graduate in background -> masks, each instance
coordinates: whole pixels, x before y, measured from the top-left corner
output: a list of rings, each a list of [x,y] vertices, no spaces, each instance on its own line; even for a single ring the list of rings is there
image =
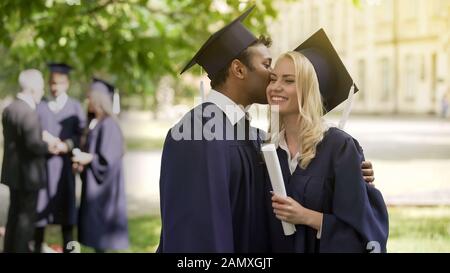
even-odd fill
[[[40,71],[31,69],[20,72],[19,83],[22,89],[13,102],[5,108],[2,114],[2,119],[4,142],[4,152],[1,176],[1,182],[9,187],[10,195],[10,202],[4,242],[4,252],[17,253],[23,253],[30,252],[29,242],[33,239],[37,199],[39,190],[46,185],[46,178],[45,157],[48,152],[56,153],[56,139],[49,140],[48,135],[43,133],[36,111],[36,105],[41,99],[44,92],[44,81]]]
[[[280,221],[271,221],[274,251],[293,252],[385,252],[388,233],[388,213],[381,193],[371,185],[365,183],[360,169],[364,156],[358,141],[340,129],[327,126],[322,118],[324,114],[330,111],[346,99],[354,83],[322,28],[298,47],[296,51],[283,54],[277,61],[267,89],[268,104],[279,106],[281,130],[275,134],[273,141],[278,147],[277,151],[285,182],[288,197],[273,196],[271,213],[279,219],[296,225],[297,230],[294,235],[284,236]]]
[[[115,89],[111,84],[99,79],[94,79],[88,97],[88,112],[96,114],[89,125],[89,130],[84,151],[74,151],[73,156],[74,168],[81,172],[82,186],[82,194],[79,212],[78,233],[80,243],[93,248],[98,252],[126,249],[129,247],[127,214],[123,167],[124,141],[121,130],[113,112]]]
[[[69,77],[69,73],[72,68],[66,64],[58,63],[49,63],[50,75],[50,86],[51,96],[50,100],[43,101],[38,105],[37,109],[43,129],[61,140],[58,153],[57,155],[48,154],[47,159],[47,169],[48,175],[47,180],[47,186],[42,189],[39,194],[37,209],[38,217],[36,225],[35,242],[35,252],[41,252],[42,244],[44,240],[45,226],[52,224],[61,225],[62,234],[64,246],[63,247],[64,252],[70,252],[67,246],[68,242],[73,241],[73,228],[76,223],[76,215],[77,217],[75,190],[75,176],[72,170],[71,153],[72,149],[78,147],[83,128],[86,126],[86,121],[85,114],[80,103],[76,99],[69,97],[67,93],[70,84]]]

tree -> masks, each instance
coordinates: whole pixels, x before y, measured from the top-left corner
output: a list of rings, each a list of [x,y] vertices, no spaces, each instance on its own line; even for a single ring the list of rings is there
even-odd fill
[[[66,62],[75,67],[74,76],[77,82],[88,83],[92,75],[101,76],[113,82],[123,92],[129,94],[152,94],[159,78],[163,75],[171,74],[175,76],[212,32],[217,30],[238,15],[245,9],[254,4],[257,8],[245,23],[248,27],[257,33],[265,33],[265,17],[275,17],[275,11],[271,0],[255,0],[251,1],[227,0],[74,0],[1,0],[0,6],[0,86],[4,95],[16,88],[17,75],[23,68],[34,67],[46,72],[46,62],[51,61]]]

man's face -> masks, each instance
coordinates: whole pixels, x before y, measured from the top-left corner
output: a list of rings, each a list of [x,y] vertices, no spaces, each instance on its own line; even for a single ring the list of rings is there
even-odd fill
[[[269,83],[270,78],[271,66],[272,59],[269,50],[266,46],[262,44],[257,44],[259,45],[252,46],[248,48],[250,56],[250,62],[252,66],[252,69],[248,69],[247,80],[248,86],[248,90],[251,100],[252,98],[252,103],[267,104],[266,89]]]
[[[66,74],[58,73],[51,73],[50,78],[50,90],[54,98],[68,91],[69,86],[69,80],[67,75]]]

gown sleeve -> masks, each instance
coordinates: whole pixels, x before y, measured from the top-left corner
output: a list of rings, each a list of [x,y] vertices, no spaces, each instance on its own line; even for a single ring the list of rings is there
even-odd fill
[[[100,184],[107,179],[108,175],[112,174],[111,170],[117,162],[121,160],[123,155],[123,139],[122,134],[119,127],[112,119],[108,119],[103,123],[97,138],[92,141],[97,141],[96,148],[92,162],[88,165],[99,184]]]
[[[84,130],[86,128],[87,124],[87,118],[85,113],[80,103],[78,101],[76,104],[76,109],[78,122],[76,130],[76,133],[74,137],[73,142],[74,147],[79,147],[80,145],[80,140]]]
[[[163,253],[178,252],[228,253],[234,251],[232,211],[229,193],[229,167],[226,150],[222,141],[189,140],[176,141],[172,138],[170,130],[165,141],[161,164],[160,189],[162,226],[160,244],[157,252]]]
[[[76,121],[74,131],[70,138],[64,140],[64,141],[68,146],[69,150],[72,150],[73,148],[80,147],[80,143],[81,137],[86,126],[86,115],[85,115],[81,105],[78,101],[74,100],[73,99],[73,103],[75,110],[75,115]]]
[[[386,252],[386,245],[388,234],[388,213],[381,193],[371,185],[367,184],[363,179],[361,172],[361,163],[364,157],[361,149],[357,141],[347,134],[344,140],[340,142],[333,157],[333,163],[335,179],[332,207],[332,213],[328,214],[324,213],[320,246],[320,252]]]

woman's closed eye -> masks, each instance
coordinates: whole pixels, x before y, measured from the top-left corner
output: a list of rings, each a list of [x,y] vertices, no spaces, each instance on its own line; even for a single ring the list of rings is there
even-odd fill
[[[294,83],[296,81],[292,79],[285,79],[284,82],[290,84]]]

